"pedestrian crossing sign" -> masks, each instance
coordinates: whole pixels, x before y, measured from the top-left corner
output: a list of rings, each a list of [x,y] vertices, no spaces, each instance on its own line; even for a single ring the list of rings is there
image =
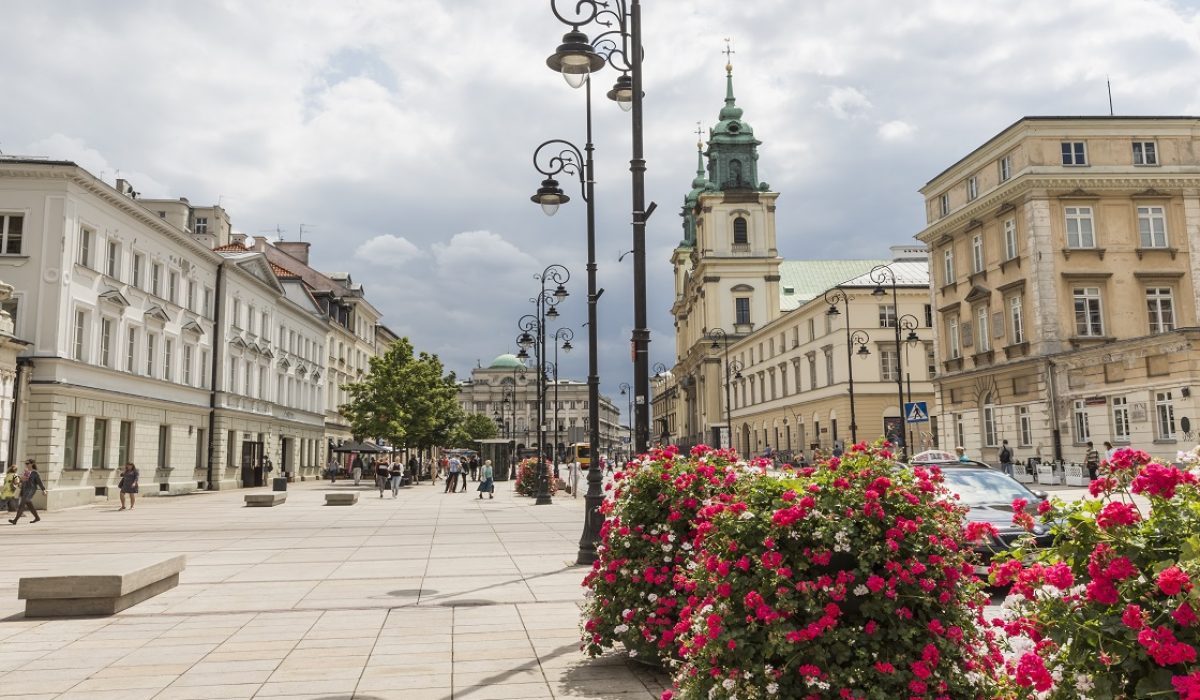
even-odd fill
[[[906,422],[911,423],[923,423],[929,421],[929,417],[926,402],[910,402],[905,404],[905,410]]]

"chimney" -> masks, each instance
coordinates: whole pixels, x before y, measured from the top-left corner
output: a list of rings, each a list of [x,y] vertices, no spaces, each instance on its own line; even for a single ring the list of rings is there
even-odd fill
[[[118,178],[115,182],[117,191],[122,195],[132,198],[136,198],[137,193],[133,189],[132,185],[126,180],[122,178]]]
[[[254,236],[255,242],[253,248],[256,252],[265,252],[268,242],[266,236]]]
[[[307,265],[309,260],[309,255],[310,243],[302,241],[278,241],[273,245],[278,249],[304,264]]]
[[[230,235],[230,243],[240,245],[245,248],[245,243],[247,238],[246,234],[239,232],[232,232]]]

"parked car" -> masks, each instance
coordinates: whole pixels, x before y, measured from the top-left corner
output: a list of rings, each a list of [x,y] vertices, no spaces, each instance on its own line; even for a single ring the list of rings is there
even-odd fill
[[[914,455],[910,459],[910,463],[922,463],[948,461],[956,460],[957,456],[953,453],[942,450],[927,450]]]
[[[1031,490],[1011,477],[980,462],[949,461],[923,462],[920,466],[937,466],[942,471],[947,489],[958,496],[961,504],[968,508],[967,521],[992,524],[996,531],[996,536],[972,545],[979,556],[976,573],[985,573],[995,554],[1011,548],[1024,538],[1033,538],[1039,548],[1052,545],[1053,535],[1048,527],[1038,523],[1031,533],[1012,523],[1013,512],[1012,503],[1016,498],[1027,501],[1026,512],[1035,513],[1039,505],[1049,497],[1045,492]]]

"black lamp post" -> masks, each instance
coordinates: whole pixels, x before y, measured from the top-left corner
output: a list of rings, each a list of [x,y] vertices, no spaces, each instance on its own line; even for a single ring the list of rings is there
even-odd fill
[[[861,358],[869,356],[870,352],[866,345],[869,340],[868,334],[864,331],[852,331],[850,314],[849,302],[853,297],[848,295],[840,287],[825,291],[824,299],[829,305],[826,315],[831,318],[840,315],[837,305],[842,304],[846,310],[846,326],[849,394],[851,418],[850,424],[852,443],[857,443],[857,430],[855,396],[852,358],[855,353]],[[856,342],[859,346],[857,353],[853,352]]]
[[[915,331],[919,328],[919,320],[911,314],[904,314],[897,319],[900,330],[904,331],[904,376],[906,387],[907,403],[912,403],[911,384],[911,365],[908,360],[907,354],[910,347],[914,346],[921,340]],[[911,446],[913,442],[913,434],[912,427],[902,407],[901,414],[908,433],[908,441],[906,446]],[[899,354],[897,362],[899,363]]]
[[[618,386],[621,395],[627,397],[627,416],[630,421],[630,430],[632,435],[633,427],[633,409],[632,402],[633,398],[632,393],[633,387],[627,382],[621,382]],[[630,446],[632,450],[632,442]]]
[[[537,371],[538,421],[537,429],[538,447],[539,489],[535,504],[542,505],[552,503],[549,486],[549,472],[545,461],[546,413],[546,321],[558,317],[557,304],[570,295],[563,284],[571,277],[566,267],[558,264],[552,264],[533,277],[541,283],[540,293],[532,299],[537,311],[535,315],[526,315],[519,320],[518,325],[522,331],[517,341],[521,348],[518,358],[527,357],[527,348],[534,346]],[[554,290],[547,289],[547,284],[555,284]]]
[[[669,381],[673,379],[673,375],[663,363],[659,362],[652,367],[653,379],[656,385],[655,394],[655,402],[659,399],[660,395],[666,394],[664,402],[670,399],[671,388],[667,385]],[[669,410],[663,410],[664,415],[654,419],[662,422],[662,429],[659,438],[660,445],[665,446],[670,442]]]
[[[888,265],[878,265],[871,269],[870,278],[876,285],[871,295],[878,299],[887,296],[882,284],[890,283],[893,306],[893,324],[895,343],[896,360],[898,365],[901,361],[901,340],[900,325],[898,321],[899,308],[898,303],[898,284],[895,272]],[[897,388],[898,407],[902,422],[904,419],[904,396],[902,372],[897,370],[895,379]],[[903,421],[899,428],[899,440],[901,444],[901,457],[904,462],[908,462],[908,446]]]
[[[559,416],[558,384],[559,380],[558,371],[558,352],[560,345],[564,353],[568,353],[575,347],[570,343],[574,338],[574,332],[569,327],[560,327],[552,336],[555,350],[553,363],[554,371],[554,440],[553,449],[555,464],[555,471],[557,477],[558,463],[560,455],[559,440],[560,425]],[[589,414],[591,409],[589,403]]]
[[[607,96],[625,110],[632,110],[632,156],[630,162],[632,177],[632,210],[634,277],[634,324],[632,342],[634,350],[635,434],[635,450],[645,452],[649,439],[649,378],[645,235],[646,222],[655,208],[653,202],[647,209],[645,199],[645,164],[643,148],[641,11],[639,0],[576,0],[568,4],[569,16],[559,11],[557,0],[550,0],[551,11],[558,20],[571,28],[563,37],[563,42],[546,62],[551,69],[560,72],[572,87],[581,87],[591,74],[603,68],[606,63],[622,73]],[[579,28],[593,24],[605,29],[591,41]],[[598,539],[599,523],[588,524]],[[589,471],[589,498],[593,479]]]
[[[731,380],[741,378],[742,363],[736,360],[730,361],[728,353],[729,338],[727,333],[721,328],[714,328],[709,331],[706,337],[712,341],[711,350],[723,350],[724,387],[725,399],[725,418],[728,444],[718,447],[733,447],[733,433],[731,419]]]

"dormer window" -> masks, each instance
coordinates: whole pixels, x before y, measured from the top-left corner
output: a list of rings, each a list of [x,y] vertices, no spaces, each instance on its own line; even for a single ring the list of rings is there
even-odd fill
[[[748,245],[748,228],[746,219],[740,216],[734,219],[733,228],[733,245]]]

